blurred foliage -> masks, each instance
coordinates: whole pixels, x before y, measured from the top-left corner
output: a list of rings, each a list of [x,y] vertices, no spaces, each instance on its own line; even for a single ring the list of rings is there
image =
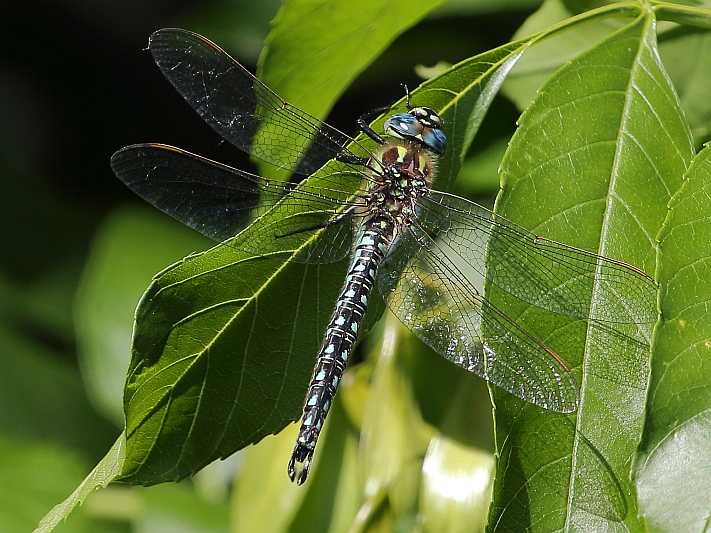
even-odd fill
[[[632,23],[636,2],[605,11],[613,2],[582,0],[451,0],[447,2],[329,2],[296,1],[51,3],[17,5],[16,20],[33,20],[32,25],[12,25],[0,61],[3,83],[0,89],[0,174],[4,188],[0,218],[5,239],[0,270],[0,343],[4,366],[0,379],[0,481],[5,495],[0,500],[0,531],[29,531],[51,507],[73,491],[97,462],[99,466],[69,501],[50,516],[65,532],[369,531],[483,531],[493,497],[488,529],[546,531],[563,523],[569,529],[595,531],[602,520],[584,497],[606,499],[583,478],[597,460],[572,447],[573,427],[495,393],[495,419],[487,386],[432,352],[387,314],[360,344],[354,365],[347,370],[323,435],[310,481],[298,489],[287,480],[285,464],[294,440],[295,424],[208,467],[189,481],[146,488],[117,484],[95,494],[63,524],[72,507],[117,476],[124,466],[122,389],[129,363],[135,310],[153,276],[190,253],[205,250],[210,243],[134,199],[111,174],[107,159],[117,147],[144,140],[168,142],[249,169],[252,162],[223,143],[189,111],[142,51],[152,30],[176,25],[203,33],[259,72],[289,99],[350,133],[357,114],[402,98],[402,81],[414,88],[425,78],[438,79],[453,64],[581,14],[580,22],[557,31],[528,49],[494,98],[474,140],[460,139],[455,161],[444,163],[443,175],[458,174],[454,192],[491,205],[498,190],[501,161],[508,184],[533,182],[538,203],[528,207],[506,189],[497,208],[531,228],[543,217],[570,216],[561,209],[574,198],[563,181],[537,181],[511,171],[514,161],[543,161],[553,156],[557,143],[540,153],[532,139],[554,138],[530,132],[530,122],[511,142],[520,110],[545,108],[552,74],[570,69]],[[605,523],[637,531],[701,531],[705,526],[709,495],[708,340],[704,287],[708,285],[708,148],[694,158],[684,145],[684,163],[662,173],[668,186],[657,198],[635,199],[633,192],[653,193],[639,172],[630,190],[602,192],[645,206],[643,216],[652,240],[663,223],[660,249],[633,237],[610,252],[659,273],[662,320],[654,332],[649,391],[628,403],[588,384],[585,391],[615,403],[602,424],[599,409],[577,421],[620,482],[621,497]],[[654,81],[670,79],[684,115],[674,110],[674,92],[666,104],[650,104],[664,116],[663,125],[684,116],[696,148],[711,138],[710,53],[708,2],[656,2],[660,64],[644,62],[640,68],[657,68]],[[673,158],[686,122],[664,139],[657,130],[628,129],[659,168]],[[596,247],[601,223],[580,222],[588,233],[572,235],[563,228],[547,228],[567,242]],[[602,105],[573,121],[559,139],[571,138],[586,125],[594,129]],[[600,159],[584,160],[567,171],[588,166],[588,173],[610,178]],[[623,419],[632,436],[609,438],[608,429]],[[275,430],[301,411],[298,403],[286,406]],[[628,86],[659,97],[640,77]],[[630,40],[635,46],[654,41],[654,30]],[[548,462],[565,466],[554,475],[542,468]],[[626,96],[640,107],[645,99],[632,90]],[[586,11],[601,6],[600,16],[585,18]],[[608,221],[609,232],[631,236]],[[327,9],[317,18],[308,10]]]
[[[126,347],[131,343],[131,319],[141,295],[153,276],[174,259],[209,246],[209,242],[189,229],[175,224],[149,208],[119,207],[111,213],[97,230],[94,244],[88,256],[74,307],[80,363],[88,392],[98,408],[119,426],[123,423],[123,404],[121,398],[128,364]]]

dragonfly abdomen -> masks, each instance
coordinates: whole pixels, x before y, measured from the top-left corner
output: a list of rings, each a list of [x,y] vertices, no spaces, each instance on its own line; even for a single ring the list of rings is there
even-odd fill
[[[368,299],[373,287],[378,267],[383,260],[393,239],[394,226],[389,217],[376,217],[366,224],[354,250],[353,257],[345,282],[328,325],[325,336],[317,356],[317,360],[305,400],[300,430],[288,468],[289,476],[299,484],[303,483],[306,479],[317,440],[346,366],[348,358],[358,335],[358,329],[367,308]]]

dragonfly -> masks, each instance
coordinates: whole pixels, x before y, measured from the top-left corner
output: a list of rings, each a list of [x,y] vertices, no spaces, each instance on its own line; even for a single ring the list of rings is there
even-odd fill
[[[161,29],[151,35],[148,48],[160,70],[193,109],[225,140],[271,168],[291,173],[291,180],[269,179],[165,144],[147,143],[123,147],[110,158],[116,176],[147,202],[216,241],[237,242],[233,237],[248,224],[263,222],[246,243],[236,245],[256,253],[275,243],[301,250],[292,259],[306,263],[333,263],[350,256],[350,265],[320,346],[304,403],[300,428],[286,472],[299,485],[306,480],[320,434],[372,297],[383,297],[392,312],[420,339],[448,360],[525,401],[555,412],[572,413],[578,408],[579,386],[564,358],[487,298],[486,283],[518,300],[552,313],[578,319],[612,333],[600,348],[611,350],[635,349],[636,339],[617,332],[619,324],[646,324],[656,321],[656,286],[653,279],[635,266],[541,237],[468,200],[434,188],[438,158],[447,151],[446,125],[432,108],[412,105],[407,91],[404,110],[390,114],[379,133],[367,120],[386,110],[380,109],[356,119],[360,135],[354,138],[288,103],[217,45],[201,35],[182,29]],[[602,291],[606,297],[591,305],[593,291]],[[278,208],[279,216],[268,218]]]

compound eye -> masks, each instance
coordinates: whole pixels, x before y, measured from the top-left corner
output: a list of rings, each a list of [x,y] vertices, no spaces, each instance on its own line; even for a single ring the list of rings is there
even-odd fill
[[[423,141],[425,145],[433,151],[438,154],[443,154],[446,148],[447,140],[446,136],[442,130],[437,128],[432,128],[434,129],[426,130],[423,136]]]
[[[410,138],[414,137],[420,133],[422,127],[417,118],[411,113],[399,113],[391,117],[385,121],[384,126],[385,132],[400,138]]]

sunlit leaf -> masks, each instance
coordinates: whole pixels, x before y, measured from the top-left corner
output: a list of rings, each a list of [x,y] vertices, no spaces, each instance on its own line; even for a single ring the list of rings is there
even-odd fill
[[[435,435],[429,444],[422,468],[422,485],[420,491],[420,511],[424,532],[467,532],[484,531],[493,483],[494,458],[491,453],[475,446],[481,437],[478,433],[481,427],[473,417],[485,417],[483,405],[488,406],[488,399],[484,399],[472,379],[460,382],[458,389],[450,388],[451,413],[444,422],[441,432]]]
[[[337,9],[329,0],[289,0],[282,5],[275,18],[260,59],[259,77],[286,99],[299,104],[300,108],[322,119],[344,89],[399,35],[421,19],[431,10],[442,4],[444,0],[397,0],[385,3],[378,0],[364,0],[339,5]]]
[[[660,298],[662,318],[655,332],[653,361],[645,436],[641,447],[637,488],[640,500],[640,511],[653,531],[701,531],[708,527],[708,510],[711,506],[711,494],[708,475],[711,467],[711,448],[708,443],[711,429],[711,323],[707,317],[711,291],[708,281],[711,275],[711,145],[696,156],[682,187],[669,204],[671,209],[660,234],[659,266]]]
[[[298,104],[300,108],[319,118],[324,118],[337,99],[353,80],[398,36],[443,2],[443,0],[397,0],[384,3],[378,0],[367,0],[340,3],[337,8],[328,0],[290,0],[283,3],[275,17],[260,58],[258,76],[284,98]],[[273,177],[288,178],[288,173],[276,172],[272,166],[256,161],[264,172]],[[282,133],[280,142],[290,144],[289,136]],[[371,110],[362,108],[357,115]]]
[[[599,17],[589,17],[584,11],[602,2],[559,0],[546,0],[538,11],[531,15],[516,33],[516,38],[544,30],[565,19],[582,12],[580,22],[541,41],[529,50],[512,72],[503,87],[504,93],[512,99],[521,110],[525,109],[534,97],[537,90],[558,67],[594,45],[624,24],[625,19],[615,15],[624,14],[626,10],[610,11],[609,16]],[[692,132],[697,143],[707,140],[711,131],[711,99],[707,98],[706,90],[709,80],[708,70],[703,67],[705,59],[711,51],[711,38],[708,31],[711,18],[711,11],[661,1],[654,12],[659,19],[671,20],[690,25],[679,27],[665,27],[659,34],[659,52],[681,100],[681,105],[692,128]]]
[[[297,424],[291,424],[277,434],[266,437],[258,446],[248,448],[239,453],[241,466],[237,476],[231,500],[231,531],[238,533],[244,531],[260,531],[264,533],[276,533],[286,530],[297,512],[309,487],[308,483],[300,491],[290,490],[294,487],[286,474],[286,463],[275,459],[288,457],[293,448],[298,429]]]
[[[290,531],[296,532],[325,531],[334,532],[348,531],[358,510],[363,495],[363,470],[358,451],[359,443],[359,430],[352,425],[343,408],[343,400],[362,386],[351,371],[347,371],[344,375],[337,398],[329,415],[325,430],[324,442],[320,449],[316,452],[314,470],[307,482],[307,491],[300,508],[291,525]],[[293,484],[288,490],[293,490]]]
[[[534,98],[537,91],[554,71],[559,67],[595,45],[617,28],[624,24],[624,19],[620,19],[615,11],[611,11],[605,17],[584,17],[578,22],[538,42],[528,50],[512,71],[503,86],[502,91],[522,110],[526,109]],[[564,0],[545,0],[540,8],[530,16],[516,32],[515,38],[520,38],[549,29],[560,22],[574,15],[568,3]]]
[[[494,460],[492,455],[443,436],[437,436],[430,444],[424,464],[423,485],[421,497],[421,511],[424,519],[423,530],[429,532],[469,532],[484,531],[491,492],[491,482],[493,478]]]
[[[537,233],[637,265],[648,272],[655,272],[657,233],[666,215],[666,202],[678,188],[693,153],[690,133],[676,96],[657,54],[654,20],[649,13],[645,13],[556,72],[523,116],[502,164],[502,189],[497,204],[497,211]],[[527,405],[493,389],[496,405],[497,473],[488,529],[546,531],[562,529],[596,530],[622,527],[640,529],[631,470],[643,428],[650,355],[644,345],[651,336],[651,325],[615,324],[613,329],[641,341],[633,351],[596,327],[587,332],[581,324],[525,306],[488,287],[489,296],[565,358],[573,368],[581,386],[578,416],[565,417]],[[604,290],[590,295],[591,305],[606,305]]]
[[[388,315],[384,328],[381,342],[374,346],[371,356],[375,361],[372,379],[372,385],[363,422],[360,452],[360,461],[363,466],[363,472],[366,498],[372,498],[382,492],[386,493],[395,514],[400,516],[413,506],[419,481],[416,477],[414,481],[409,474],[420,470],[421,459],[426,448],[429,433],[424,425],[415,401],[411,383],[400,361],[408,356],[413,339],[393,315]]]

